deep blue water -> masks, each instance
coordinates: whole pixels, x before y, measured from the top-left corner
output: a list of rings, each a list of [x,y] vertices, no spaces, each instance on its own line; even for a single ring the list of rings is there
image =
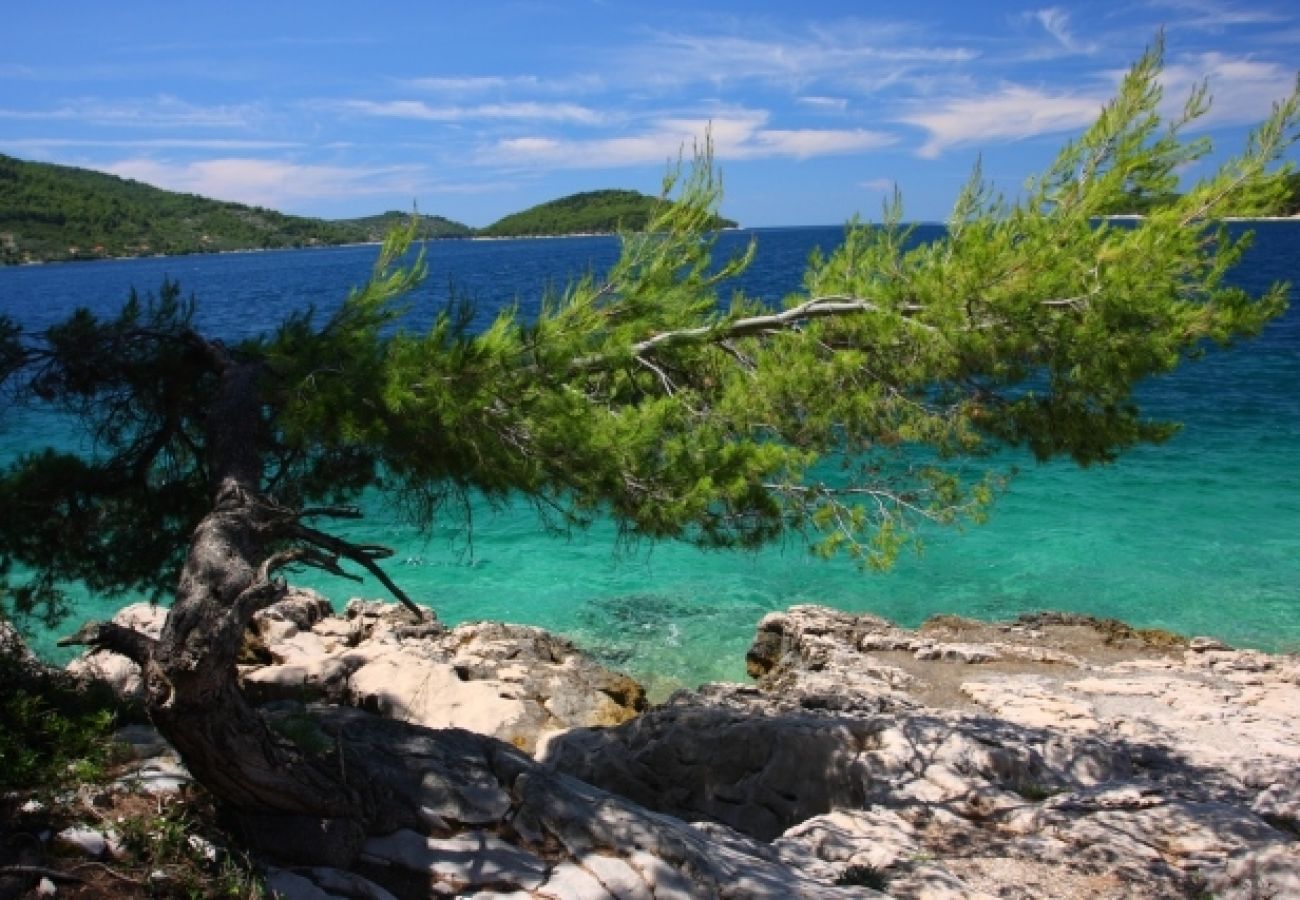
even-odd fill
[[[872,611],[911,625],[936,612],[993,618],[1041,608],[1082,611],[1268,649],[1300,649],[1300,310],[1293,309],[1255,341],[1209,357],[1142,388],[1147,413],[1185,422],[1185,429],[1167,445],[1133,451],[1114,466],[1083,471],[1064,463],[1025,467],[984,527],[929,534],[923,558],[906,557],[888,575],[861,574],[846,561],[815,562],[798,546],[775,547],[756,554],[710,553],[670,543],[618,551],[610,525],[568,539],[546,536],[525,508],[476,512],[472,544],[451,524],[428,537],[412,533],[377,505],[352,532],[399,548],[391,570],[414,597],[430,604],[449,622],[486,617],[533,623],[567,634],[660,687],[743,675],[743,651],[761,614],[797,602],[821,602],[849,610]],[[198,297],[200,327],[231,338],[258,331],[308,303],[327,311],[368,274],[374,246],[0,268],[0,308],[34,328],[55,321],[76,305],[113,310],[133,287],[150,291],[167,275]],[[618,249],[611,237],[542,240],[446,241],[429,245],[430,276],[411,313],[416,324],[429,319],[454,289],[477,299],[484,321],[504,302],[535,310],[543,286],[607,267]],[[773,300],[798,288],[806,256],[814,246],[833,247],[842,232],[836,227],[729,232],[719,243],[723,253],[756,237],[759,257],[736,287]],[[1258,223],[1256,244],[1234,278],[1251,289],[1276,280],[1300,281],[1300,223]],[[0,459],[43,439],[43,424],[11,415],[0,421]],[[361,586],[315,577],[302,578],[341,602],[354,593],[381,594],[374,582]],[[92,615],[103,604],[84,598]]]

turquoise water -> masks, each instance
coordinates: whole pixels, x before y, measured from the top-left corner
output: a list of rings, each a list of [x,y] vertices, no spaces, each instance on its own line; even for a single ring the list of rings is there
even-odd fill
[[[911,626],[941,611],[994,619],[1040,609],[1075,610],[1274,650],[1300,650],[1300,312],[1293,310],[1257,341],[1223,352],[1143,388],[1148,410],[1186,422],[1186,428],[1166,446],[1138,449],[1113,466],[1082,471],[1068,464],[1022,465],[988,524],[962,532],[933,531],[923,557],[904,557],[890,574],[863,574],[844,561],[817,562],[795,543],[750,554],[704,552],[673,543],[620,548],[608,523],[569,537],[545,535],[527,507],[475,510],[472,540],[451,523],[427,536],[413,533],[375,503],[364,521],[347,524],[352,535],[396,547],[389,570],[411,595],[450,622],[489,617],[536,624],[558,631],[651,683],[657,690],[706,680],[743,678],[743,654],[760,616],[802,601],[877,613]],[[373,248],[346,248],[0,270],[0,305],[37,325],[78,303],[117,303],[131,284],[147,289],[168,273],[199,296],[206,328],[231,335],[262,326],[307,301],[326,307],[364,276]],[[434,273],[417,319],[435,307],[449,279],[478,297],[486,315],[502,301],[534,302],[534,286],[608,264],[615,249],[608,239],[439,243],[431,251]],[[794,289],[808,248],[835,242],[835,228],[758,231],[760,259],[744,288],[769,297]],[[1300,275],[1300,223],[1265,224],[1239,278],[1248,284]],[[40,425],[10,416],[0,428],[0,453],[9,454],[41,437]],[[375,583],[357,585],[310,573],[300,579],[337,600],[382,593]],[[89,614],[105,613],[104,604],[84,597]],[[38,646],[51,654],[49,635]]]

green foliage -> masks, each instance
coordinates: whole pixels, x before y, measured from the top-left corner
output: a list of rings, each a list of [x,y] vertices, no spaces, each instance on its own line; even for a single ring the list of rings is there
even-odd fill
[[[263,427],[257,439],[268,491],[283,503],[349,502],[374,484],[423,525],[463,509],[467,495],[529,498],[547,526],[567,529],[610,514],[628,537],[680,538],[711,547],[751,547],[787,534],[806,538],[821,555],[844,553],[863,567],[886,567],[931,524],[981,522],[1003,481],[1007,448],[1086,465],[1109,462],[1129,446],[1165,440],[1177,426],[1145,417],[1133,398],[1133,387],[1223,343],[1255,334],[1286,306],[1285,284],[1254,297],[1223,283],[1249,242],[1219,226],[1224,215],[1285,210],[1294,183],[1278,161],[1300,128],[1300,93],[1284,99],[1238,155],[1175,194],[1175,174],[1203,164],[1209,144],[1183,135],[1207,105],[1198,90],[1173,122],[1160,121],[1159,45],[1133,67],[1110,105],[1013,203],[992,193],[975,169],[940,240],[914,247],[897,197],[878,226],[851,222],[840,248],[810,260],[802,291],[778,304],[723,291],[753,256],[713,259],[720,187],[707,141],[691,164],[671,169],[643,229],[623,231],[621,257],[604,277],[591,275],[546,295],[537,319],[507,308],[483,331],[471,334],[469,309],[452,303],[424,333],[403,330],[404,298],[423,277],[424,259],[402,264],[418,224],[391,234],[371,279],[323,323],[307,312],[233,352],[258,365]],[[0,475],[0,503],[24,510],[18,525],[0,527],[0,562],[28,566],[37,587],[75,576],[106,590],[165,584],[186,531],[206,505],[204,420],[214,401],[211,372],[183,304],[166,290],[157,302],[130,305],[116,322],[80,314],[43,335],[27,336],[0,319],[0,374],[81,415],[100,440],[101,453],[90,461],[40,454],[23,460]],[[1119,226],[1103,218],[1136,198],[1150,198],[1150,215]]]
[[[481,235],[496,237],[583,234],[611,234],[621,231],[638,232],[646,230],[658,211],[659,199],[631,190],[599,190],[574,194],[538,205],[505,217],[480,231]],[[721,217],[710,211],[708,230],[735,227],[735,222]]]
[[[887,873],[878,867],[867,865],[854,865],[846,868],[836,879],[835,884],[839,886],[859,886],[882,892],[887,888],[889,879]]]
[[[90,170],[24,161],[0,154],[0,263],[223,251],[241,249],[300,247],[380,240],[395,224],[404,224],[411,215],[391,212],[368,218],[335,221],[289,216],[272,210],[177,193]],[[471,232],[467,227],[438,216],[420,216],[422,237],[463,236]]]
[[[417,238],[456,238],[473,236],[475,230],[466,225],[437,215],[424,215],[392,210],[377,215],[337,220],[332,221],[334,225],[359,228],[363,230],[364,240],[371,242],[379,242],[394,230],[406,227],[413,218],[419,222]]]
[[[147,874],[149,895],[155,897],[200,899],[222,897],[256,899],[270,896],[251,859],[243,854],[225,847],[220,842],[221,835],[201,819],[213,819],[212,812],[191,798],[182,803],[160,804],[156,814],[124,817],[116,824],[127,856],[125,863]],[[198,809],[203,815],[195,815],[193,809]]]
[[[192,300],[184,299],[176,282],[165,281],[158,295],[141,298],[133,292],[116,317],[104,320],[81,308],[42,335],[39,348],[24,353],[23,334],[11,328],[11,367],[2,374],[21,379],[20,394],[82,421],[93,447],[91,455],[51,448],[26,454],[0,475],[0,502],[8,512],[0,521],[0,601],[13,614],[58,618],[64,610],[59,584],[75,580],[104,595],[143,590],[156,599],[173,588],[191,529],[208,504],[203,456],[206,420],[216,384],[191,336]],[[25,566],[34,576],[14,583],[15,565]]]
[[[77,684],[61,673],[44,670],[36,662],[5,647],[0,649],[0,717],[0,790],[53,790],[72,783],[98,778],[107,759],[108,739],[114,719],[112,698]]]

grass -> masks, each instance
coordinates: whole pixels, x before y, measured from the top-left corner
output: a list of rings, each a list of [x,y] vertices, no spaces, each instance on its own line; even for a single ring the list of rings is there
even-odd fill
[[[122,707],[107,691],[90,689],[60,671],[48,669],[19,653],[0,650],[0,799],[0,897],[28,896],[44,878],[55,884],[60,898],[233,898],[256,900],[269,896],[252,860],[235,848],[218,825],[215,809],[201,789],[166,797],[147,796],[112,784],[128,770],[122,748],[111,741],[112,730],[124,719],[138,718],[140,711]],[[79,851],[60,850],[50,837],[71,826],[88,827],[113,838],[117,849],[102,860],[92,860]]]

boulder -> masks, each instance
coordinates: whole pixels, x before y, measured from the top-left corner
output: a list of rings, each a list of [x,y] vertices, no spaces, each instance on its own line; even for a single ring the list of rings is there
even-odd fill
[[[467,623],[448,630],[430,611],[419,624],[400,605],[353,599],[340,617],[300,603],[286,611],[276,603],[253,623],[270,659],[267,664],[245,666],[241,673],[246,692],[260,702],[310,698],[354,706],[394,718],[436,728],[457,727],[499,737],[530,753],[546,734],[578,726],[607,726],[627,721],[645,707],[645,691],[636,681],[598,665],[570,642],[537,628],[495,623]]]
[[[874,617],[804,606],[764,617],[746,660],[756,686],[711,685],[685,693],[614,729],[575,729],[548,741],[541,758],[551,767],[675,817],[716,821],[770,845],[809,873],[829,865],[844,883],[875,885],[898,897],[1165,897],[1206,891],[1244,896],[1251,879],[1285,895],[1295,877],[1296,772],[1300,771],[1300,700],[1294,660],[1130,628],[1120,623],[1070,615],[1036,616],[1003,626],[944,617],[911,632]]]
[[[140,667],[124,656],[107,651],[97,650],[84,653],[73,660],[66,667],[68,672],[79,678],[98,681],[107,685],[116,696],[125,700],[141,698],[143,689]],[[140,602],[123,607],[110,619],[114,623],[137,630],[153,638],[159,638],[168,610],[155,604]]]

